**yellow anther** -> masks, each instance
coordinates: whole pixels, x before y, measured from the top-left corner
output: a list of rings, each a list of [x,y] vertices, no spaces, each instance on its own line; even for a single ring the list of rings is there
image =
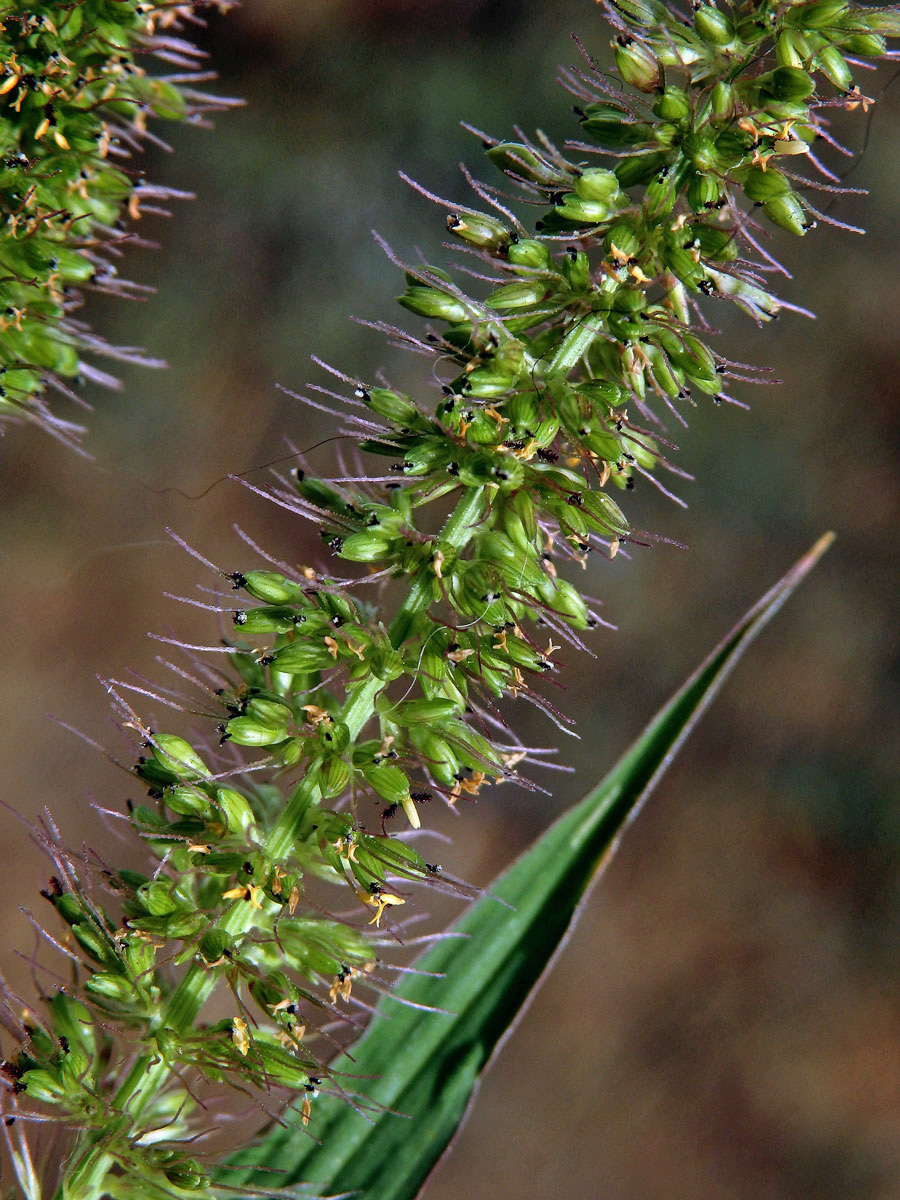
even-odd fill
[[[369,923],[379,926],[385,908],[406,904],[404,899],[392,893],[380,891],[376,893],[369,893],[357,888],[357,896],[363,903],[376,909],[375,914]]]
[[[247,1056],[250,1046],[250,1037],[247,1022],[239,1017],[234,1017],[232,1023],[232,1041],[242,1056]]]

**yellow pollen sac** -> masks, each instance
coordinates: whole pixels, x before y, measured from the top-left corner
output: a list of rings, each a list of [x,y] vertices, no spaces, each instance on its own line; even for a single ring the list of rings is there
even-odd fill
[[[239,885],[223,892],[223,899],[246,899],[249,893],[249,888],[243,885]]]
[[[376,909],[375,914],[369,923],[380,927],[380,922],[386,907],[404,905],[406,900],[389,892],[369,893],[357,888],[357,896],[363,903]]]
[[[609,548],[609,554],[610,560],[614,558],[618,552],[620,545],[620,540],[616,537],[610,541]]]
[[[19,77],[15,75],[12,75],[5,80],[0,87],[0,95],[4,95],[10,92],[19,82]]]
[[[469,795],[478,795],[482,786],[487,781],[487,777],[485,773],[481,771],[474,772],[471,780],[462,779],[461,784],[461,788]]]
[[[338,656],[338,643],[336,639],[330,636],[326,636],[324,640],[325,644],[328,648],[330,655],[336,660]]]
[[[36,129],[34,134],[34,138],[36,141],[41,139],[46,133],[50,126],[50,121],[48,117],[45,117],[39,124]]]
[[[772,152],[761,154],[758,149],[751,160],[752,165],[759,166],[762,172],[766,172],[768,162],[773,156]]]
[[[298,906],[300,894],[299,888],[294,884],[289,895],[289,901],[288,905],[289,915],[293,916]]]
[[[232,1022],[232,1041],[242,1056],[247,1056],[250,1046],[250,1040],[247,1022],[239,1017],[235,1017]]]
[[[302,1103],[301,1114],[301,1119],[304,1126],[308,1126],[311,1114],[311,1104],[309,1095],[304,1095]]]
[[[351,862],[357,862],[357,854],[358,846],[350,833],[346,838],[340,837],[334,845],[335,850],[337,854]]]
[[[307,714],[307,719],[312,726],[316,726],[323,721],[330,718],[330,714],[324,709],[318,706],[311,704],[302,706],[302,710]]]
[[[329,989],[329,997],[333,1005],[340,998],[346,1002],[350,999],[352,987],[352,979],[355,973],[352,967],[345,967],[334,978]]]
[[[401,805],[413,830],[421,828],[421,823],[415,803],[408,795],[401,800]]]

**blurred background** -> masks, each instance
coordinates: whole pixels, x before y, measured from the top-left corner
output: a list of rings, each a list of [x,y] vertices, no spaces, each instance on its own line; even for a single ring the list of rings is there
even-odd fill
[[[900,811],[898,807],[898,470],[900,91],[886,68],[863,89],[880,96],[853,183],[873,192],[834,209],[869,229],[865,238],[821,227],[801,243],[780,234],[782,256],[796,274],[783,293],[819,314],[815,324],[789,314],[763,332],[729,314],[723,353],[773,365],[781,387],[739,391],[753,411],[703,404],[680,441],[687,512],[641,484],[626,500],[632,522],[690,544],[686,552],[662,546],[592,566],[590,585],[619,631],[596,634],[597,661],[570,670],[563,706],[580,716],[582,740],[564,746],[576,774],[556,778],[553,800],[494,788],[465,810],[440,861],[483,884],[602,773],[678,683],[742,613],[828,527],[840,534],[834,549],[749,656],[661,786],[595,891],[563,956],[487,1078],[473,1119],[428,1188],[428,1199],[580,1196],[632,1200],[675,1195],[693,1200],[900,1199]],[[267,549],[301,563],[317,554],[310,530],[226,480],[192,500],[228,472],[244,472],[331,432],[327,424],[275,389],[317,378],[312,352],[365,379],[381,364],[412,389],[423,370],[347,316],[406,320],[392,304],[401,282],[370,238],[373,226],[403,255],[439,258],[444,216],[397,180],[399,167],[448,198],[465,198],[458,160],[479,166],[479,147],[459,119],[501,136],[540,125],[552,138],[578,135],[554,69],[575,60],[571,31],[603,59],[610,37],[590,0],[248,0],[200,36],[221,76],[220,89],[248,102],[209,131],[163,131],[176,149],[146,162],[149,179],[198,193],[167,222],[146,217],[139,232],[161,240],[161,250],[130,252],[123,273],[159,289],[146,305],[92,298],[88,313],[98,331],[169,360],[167,372],[127,371],[121,395],[92,391],[86,460],[23,427],[0,443],[1,799],[30,820],[47,805],[74,846],[83,841],[118,864],[125,855],[90,803],[118,808],[135,789],[128,777],[48,717],[64,720],[129,760],[95,676],[162,675],[148,629],[205,642],[218,636],[213,617],[163,598],[211,581],[163,532],[168,525],[227,570],[256,564],[231,527],[236,521]],[[26,993],[33,933],[17,906],[35,907],[49,868],[11,813],[3,815],[3,973]],[[545,744],[557,735],[524,709],[518,727]],[[844,131],[853,148],[862,148],[868,121],[860,112]],[[332,462],[326,447],[312,458],[326,473]]]

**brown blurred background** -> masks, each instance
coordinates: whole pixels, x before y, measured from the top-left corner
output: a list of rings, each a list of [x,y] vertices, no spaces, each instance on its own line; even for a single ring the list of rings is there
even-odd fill
[[[628,1200],[843,1200],[900,1198],[900,838],[897,699],[898,339],[899,86],[876,104],[867,151],[851,182],[873,193],[834,209],[869,228],[865,239],[821,227],[804,242],[780,241],[795,276],[784,294],[818,312],[815,324],[788,315],[765,331],[729,317],[725,354],[773,364],[782,387],[741,391],[753,411],[702,406],[681,442],[680,462],[696,475],[685,513],[640,485],[628,501],[633,523],[690,543],[689,552],[659,548],[595,567],[591,583],[620,632],[597,635],[598,661],[571,671],[564,706],[581,714],[582,741],[564,747],[578,773],[562,780],[552,801],[495,789],[466,811],[440,860],[473,881],[485,882],[610,764],[665,697],[749,604],[827,527],[840,534],[834,549],[745,662],[627,839],[543,990],[487,1079],[474,1118],[428,1189],[429,1200],[565,1196]],[[147,629],[204,640],[217,636],[213,618],[161,597],[210,581],[162,532],[168,524],[223,567],[254,565],[230,527],[236,520],[267,548],[301,562],[313,553],[310,531],[227,481],[193,501],[213,481],[284,454],[284,437],[311,445],[328,426],[275,389],[316,378],[311,352],[366,378],[383,362],[411,387],[422,370],[347,317],[392,318],[400,281],[369,237],[374,226],[402,253],[437,258],[444,217],[396,179],[399,167],[448,197],[464,198],[457,161],[479,165],[479,147],[457,120],[505,135],[516,122],[560,138],[577,134],[554,68],[575,59],[571,30],[601,57],[609,36],[590,0],[343,0],[248,0],[204,35],[225,91],[248,101],[210,132],[182,129],[170,136],[177,153],[147,162],[149,178],[198,193],[166,223],[147,218],[141,231],[162,239],[158,253],[131,252],[123,272],[160,289],[146,305],[91,301],[92,322],[112,339],[141,344],[171,363],[167,372],[128,371],[122,395],[92,392],[86,462],[32,430],[12,430],[0,446],[3,800],[31,819],[48,805],[68,835],[119,862],[123,854],[89,802],[118,806],[133,789],[126,777],[48,718],[49,713],[122,750],[96,675],[161,674]],[[3,971],[24,990],[33,935],[16,905],[33,907],[48,868],[11,815],[3,817]],[[524,712],[521,726],[544,743],[556,734]],[[858,113],[846,136],[862,147],[866,119]],[[879,94],[892,77],[886,69],[866,89]]]

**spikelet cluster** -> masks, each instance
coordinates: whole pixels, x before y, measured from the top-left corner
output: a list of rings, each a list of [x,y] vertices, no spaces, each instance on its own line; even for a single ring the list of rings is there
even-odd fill
[[[177,668],[190,693],[155,697],[207,720],[204,740],[148,728],[115,686],[120,715],[143,742],[134,772],[149,794],[126,815],[150,860],[144,874],[75,860],[51,827],[43,835],[58,865],[45,897],[64,921],[61,952],[77,962],[75,982],[50,986],[42,1011],[7,1009],[21,1042],[2,1067],[15,1093],[79,1130],[63,1171],[66,1200],[212,1194],[208,1165],[183,1139],[211,1118],[199,1105],[201,1082],[233,1082],[282,1120],[314,1129],[317,1089],[353,1093],[352,1081],[330,1076],[318,1032],[370,989],[390,986],[384,947],[404,935],[406,907],[418,882],[457,885],[395,832],[419,828],[427,802],[461,804],[490,785],[528,782],[543,754],[519,743],[505,723],[507,698],[527,699],[564,724],[545,691],[567,646],[581,652],[598,614],[573,581],[590,551],[602,557],[641,539],[614,498],[671,468],[666,429],[692,409],[729,399],[732,381],[758,377],[715,349],[709,326],[718,304],[732,302],[762,324],[785,308],[768,281],[782,269],[765,245],[774,229],[802,236],[819,220],[834,221],[811,197],[843,189],[821,152],[836,146],[827,113],[870,105],[850,76],[858,61],[885,56],[885,37],[900,35],[897,11],[859,8],[839,0],[696,6],[682,15],[654,0],[620,0],[607,8],[620,82],[589,59],[562,77],[577,101],[578,139],[564,145],[482,138],[500,185],[475,182],[473,207],[440,204],[461,259],[454,273],[428,265],[407,266],[401,305],[429,322],[422,336],[379,323],[389,338],[433,359],[433,381],[414,396],[335,370],[305,398],[339,416],[363,463],[325,481],[299,467],[265,494],[320,527],[322,563],[213,572],[226,645],[190,649],[191,665]],[[210,1021],[203,1007],[216,990],[230,1015]]]
[[[131,162],[148,137],[148,120],[203,122],[205,114],[230,103],[197,88],[211,76],[202,69],[202,54],[182,36],[183,27],[219,0],[189,3],[143,0],[53,0],[39,5],[13,0],[0,11],[0,427],[10,419],[31,419],[65,441],[75,441],[81,429],[53,413],[48,397],[51,389],[75,399],[82,378],[116,387],[117,381],[90,361],[97,355],[154,364],[135,350],[111,346],[75,317],[85,289],[138,297],[146,290],[118,275],[122,245],[136,240],[130,225],[180,193],[147,182]],[[149,74],[145,64],[151,56],[168,68],[169,74]]]

